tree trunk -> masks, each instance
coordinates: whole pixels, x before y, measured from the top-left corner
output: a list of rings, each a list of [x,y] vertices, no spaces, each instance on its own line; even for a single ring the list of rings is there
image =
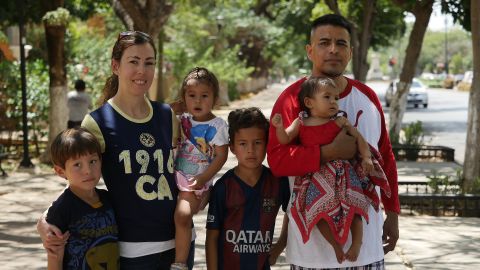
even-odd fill
[[[162,30],[163,26],[167,21],[170,15],[173,11],[173,5],[170,1],[162,0],[112,0],[114,1],[118,1],[131,19],[133,23],[133,29],[145,32],[151,35],[155,39]]]
[[[471,3],[471,31],[472,39],[473,61],[473,69],[474,75],[469,97],[468,124],[467,131],[466,148],[463,171],[465,181],[463,186],[464,190],[468,192],[472,189],[474,181],[480,177],[480,153],[479,149],[480,141],[480,106],[478,105],[480,102],[480,17],[478,13],[480,9],[480,5],[479,1],[472,0]]]
[[[328,6],[331,11],[338,15],[341,15],[338,4],[337,0],[325,0],[326,5]]]
[[[112,0],[112,4],[114,11],[117,16],[122,22],[125,27],[125,29],[129,30],[133,30],[134,28],[134,24],[131,18],[127,12],[118,0]]]
[[[64,46],[65,26],[51,26],[45,25],[45,30],[48,54],[50,84],[49,85],[50,100],[49,117],[49,127],[48,144],[46,150],[42,155],[40,159],[43,162],[50,162],[50,145],[56,135],[67,127],[68,110],[66,102],[67,90],[67,78],[66,76]]]
[[[50,162],[50,145],[56,135],[67,127],[68,116],[67,99],[67,80],[65,64],[65,51],[64,47],[65,39],[65,33],[66,29],[65,25],[61,26],[54,26],[44,23],[46,41],[48,54],[49,74],[50,81],[49,86],[50,105],[49,112],[49,125],[48,142],[46,150],[40,157],[40,161],[46,163]],[[64,0],[59,0],[53,1],[45,0],[42,2],[43,8],[45,13],[64,6]]]
[[[393,139],[392,141],[398,139],[401,128],[401,124],[406,107],[406,99],[412,80],[415,75],[415,71],[420,52],[422,48],[424,37],[430,18],[432,12],[432,8],[434,0],[427,0],[429,1],[416,2],[411,12],[415,15],[415,21],[409,38],[409,42],[407,46],[406,53],[402,69],[397,86],[397,90],[394,95],[391,104],[389,116],[389,125],[390,135]]]
[[[165,93],[165,90],[163,86],[164,76],[163,71],[164,57],[163,59],[164,52],[163,54],[164,45],[163,47],[164,39],[164,33],[163,31],[158,34],[158,39],[157,37],[158,42],[157,63],[157,84],[156,95],[155,100],[159,101],[164,102],[167,97],[168,97],[168,93]]]
[[[373,23],[375,19],[376,12],[375,11],[376,0],[363,0],[364,14],[362,24],[362,28],[360,32],[356,26],[355,35],[352,35],[352,42],[355,37],[355,44],[353,44],[352,69],[355,79],[364,82],[366,81],[367,74],[369,69],[369,65],[367,61],[368,52],[372,36],[373,27]]]

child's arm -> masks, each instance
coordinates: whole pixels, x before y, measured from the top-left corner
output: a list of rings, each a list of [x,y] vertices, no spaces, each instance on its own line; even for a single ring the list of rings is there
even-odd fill
[[[278,140],[281,144],[287,144],[291,142],[292,140],[298,136],[299,128],[299,120],[298,118],[294,120],[290,126],[286,129],[284,129],[283,124],[282,115],[278,113],[273,116],[272,121],[272,125],[275,127]]]
[[[279,238],[275,244],[273,244],[269,254],[269,264],[274,266],[278,258],[282,252],[285,248],[287,243],[288,227],[288,221],[289,223],[288,215],[285,213],[284,215],[281,232]]]
[[[207,269],[212,270],[217,270],[218,268],[218,242],[219,234],[220,234],[219,230],[211,229],[207,229],[206,240],[206,257]]]
[[[62,270],[63,268],[63,261],[65,246],[62,246],[62,247],[52,253],[49,252],[47,256],[48,256],[47,263],[47,270]]]
[[[338,125],[345,128],[349,134],[356,138],[357,142],[357,148],[359,153],[362,160],[362,167],[365,171],[367,173],[371,172],[373,169],[373,163],[371,159],[372,156],[370,150],[370,146],[357,129],[351,125],[349,121],[345,117],[341,116],[335,119]]]
[[[192,189],[198,189],[204,186],[209,180],[213,178],[218,171],[222,168],[226,161],[228,157],[228,145],[224,145],[220,146],[214,146],[214,157],[211,163],[206,170],[202,173],[193,177],[193,182],[191,186]]]
[[[58,250],[63,248],[70,235],[68,231],[63,234],[60,229],[53,225],[49,224],[46,219],[48,208],[42,215],[37,222],[37,231],[41,238],[44,247],[49,255],[56,256]]]

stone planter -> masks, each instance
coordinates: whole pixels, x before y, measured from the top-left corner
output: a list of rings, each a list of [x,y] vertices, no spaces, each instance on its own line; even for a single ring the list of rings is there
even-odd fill
[[[419,159],[435,159],[441,161],[454,162],[454,149],[448,147],[442,146],[434,146],[424,145],[420,146],[416,145],[403,145],[397,144],[391,146],[394,154],[397,161],[416,161]]]
[[[436,186],[431,186],[428,182],[422,181],[399,181],[398,183],[400,191],[402,191],[399,195],[400,204],[403,211],[408,211],[409,214],[422,214],[436,216],[450,216],[473,217],[480,217],[480,194],[460,194],[460,186],[454,181],[447,183],[443,183]]]
[[[399,194],[401,209],[409,211],[411,214],[415,213],[436,216],[450,216],[473,217],[480,217],[480,195],[468,194],[442,194],[408,193],[406,194]]]

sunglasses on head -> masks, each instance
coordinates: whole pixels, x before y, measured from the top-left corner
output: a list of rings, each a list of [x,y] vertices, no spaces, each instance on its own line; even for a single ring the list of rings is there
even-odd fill
[[[119,33],[117,40],[120,40],[124,38],[125,37],[139,35],[145,38],[151,39],[151,37],[146,33],[139,31],[126,31]]]

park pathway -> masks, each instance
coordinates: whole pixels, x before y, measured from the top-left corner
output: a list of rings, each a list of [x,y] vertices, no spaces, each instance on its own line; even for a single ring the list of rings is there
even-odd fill
[[[41,214],[65,187],[65,181],[48,171],[18,171],[5,178],[0,178],[0,270],[46,269],[46,256],[35,228],[36,221]],[[400,239],[395,252],[390,252],[385,258],[387,269],[391,270],[410,269],[480,269],[480,218],[447,218],[401,215],[400,220]],[[274,102],[287,84],[273,84],[263,91],[248,98],[232,102],[229,106],[223,107],[215,111],[217,115],[226,118],[231,110],[237,108],[255,106],[261,108],[264,113],[269,116]],[[206,269],[205,262],[204,242],[205,238],[206,211],[202,211],[194,219],[197,233],[195,261],[195,269]],[[399,162],[399,177],[403,179],[425,179],[423,163],[411,163]],[[231,153],[219,176],[236,164],[235,157]],[[272,269],[278,270],[289,269],[283,253],[277,264]],[[284,215],[279,215],[277,220],[276,237],[280,231],[281,221]],[[454,164],[443,164],[444,168],[454,171]]]

